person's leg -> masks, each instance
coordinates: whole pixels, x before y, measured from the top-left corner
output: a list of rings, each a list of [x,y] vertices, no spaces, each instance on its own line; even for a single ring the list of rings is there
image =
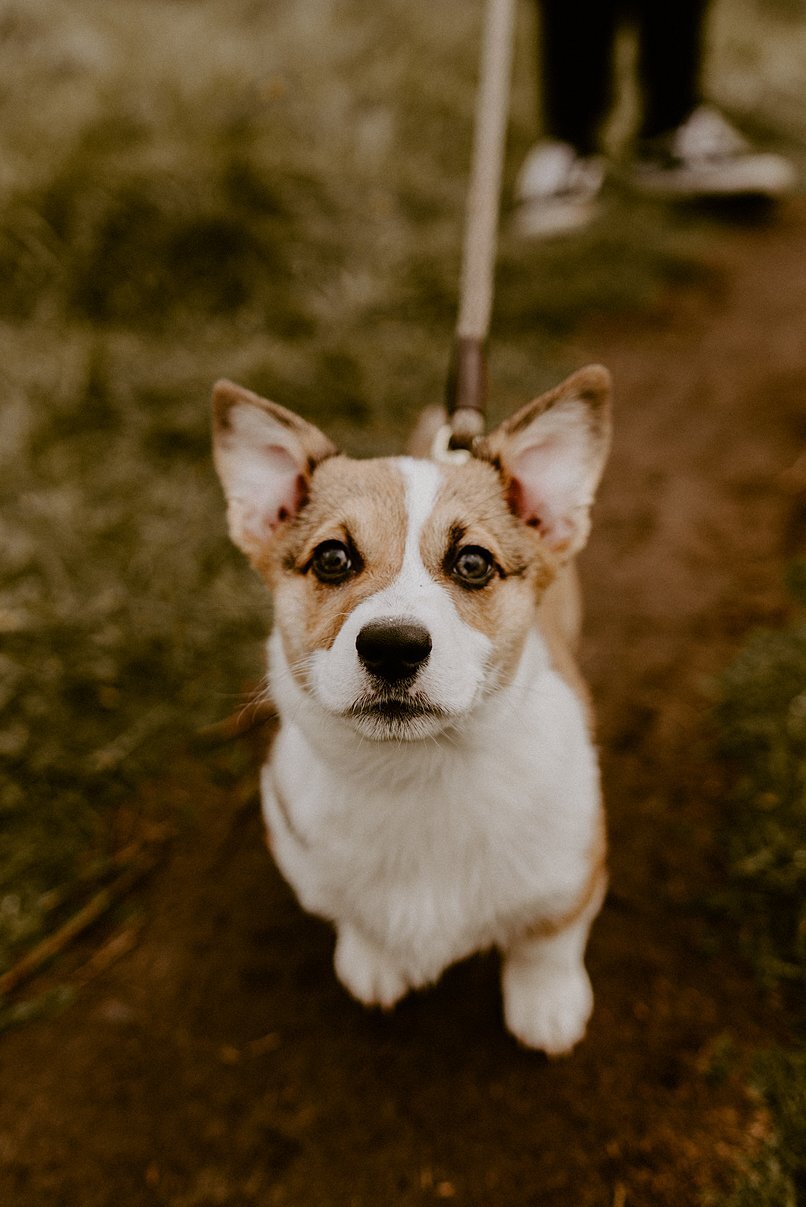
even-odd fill
[[[538,66],[542,92],[544,125],[547,136],[571,144],[582,156],[596,152],[599,129],[613,98],[613,49],[620,5],[617,0],[539,0]]]
[[[605,175],[604,160],[597,154],[600,128],[611,103],[614,43],[621,0],[539,0],[538,75],[542,100],[543,137],[528,152],[516,181],[517,223],[521,234],[530,237],[545,237],[576,230],[592,221],[598,211],[598,201]]]
[[[665,3],[658,0],[642,0],[634,6],[638,38],[638,70],[644,109],[640,137],[655,138],[680,126],[701,102],[701,68],[703,53],[703,36],[708,0],[677,0],[673,3]]]

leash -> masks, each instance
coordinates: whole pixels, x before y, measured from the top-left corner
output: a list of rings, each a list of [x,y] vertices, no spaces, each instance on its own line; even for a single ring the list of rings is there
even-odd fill
[[[476,438],[483,434],[487,385],[487,363],[486,348],[492,309],[500,200],[505,149],[515,25],[515,0],[488,0],[482,41],[471,166],[464,232],[459,309],[447,387],[448,424],[435,441],[435,456],[450,457],[452,453],[468,455]]]

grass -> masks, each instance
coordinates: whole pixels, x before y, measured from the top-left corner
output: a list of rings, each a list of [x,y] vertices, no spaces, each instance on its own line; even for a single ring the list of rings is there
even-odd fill
[[[717,715],[732,783],[724,834],[726,885],[719,904],[765,989],[787,1000],[794,1038],[759,1055],[756,1064],[756,1088],[770,1110],[773,1129],[766,1146],[725,1207],[797,1207],[806,1192],[806,1143],[803,1122],[806,1117],[806,1013],[804,991],[806,984],[806,614],[802,611],[785,628],[760,630],[751,635],[722,679]],[[802,606],[806,605],[806,562],[794,564],[789,581]]]
[[[803,1124],[806,1113],[806,1052],[801,1048],[784,1048],[778,1047],[760,1055],[756,1060],[755,1088],[765,1101],[773,1123],[772,1133],[759,1156],[723,1207],[800,1207],[806,1188],[806,1147]]]
[[[736,772],[727,836],[727,855],[734,891],[739,893],[738,932],[763,981],[771,986],[784,982],[806,990],[806,620],[801,619],[784,630],[761,630],[751,636],[723,678],[719,717],[723,735],[723,748]],[[733,901],[733,892],[727,896],[728,907]]]
[[[306,414],[357,454],[395,450],[422,406],[442,395],[454,320],[481,7],[410,0],[281,0],[269,6],[238,0],[7,0],[0,28],[0,544],[0,972],[43,933],[45,893],[75,876],[120,840],[123,815],[136,828],[138,790],[200,726],[236,708],[257,670],[266,604],[225,537],[222,502],[209,460],[207,402],[211,381],[225,373]],[[659,221],[652,207],[625,208],[614,196],[607,224],[558,249],[523,248],[504,230],[495,314],[493,414],[510,409],[575,365],[568,337],[583,316],[602,311],[651,312],[671,283],[701,271],[708,226]],[[797,97],[805,34],[782,0],[772,15],[751,0],[723,0],[716,10],[710,77],[722,98],[804,138],[806,125]],[[536,127],[528,10],[519,31],[507,188]],[[630,114],[628,95],[612,127],[617,138]],[[787,966],[794,954],[785,946],[774,951]]]

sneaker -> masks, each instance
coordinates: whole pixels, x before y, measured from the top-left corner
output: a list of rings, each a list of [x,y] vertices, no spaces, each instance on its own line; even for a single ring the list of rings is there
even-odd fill
[[[516,212],[515,221],[518,233],[525,237],[547,237],[568,233],[587,226],[598,214],[599,197],[605,178],[604,160],[597,156],[581,156],[570,144],[559,141],[541,141],[530,150],[520,170],[515,187]]]
[[[670,199],[753,196],[773,199],[791,191],[796,184],[796,173],[792,162],[777,153],[756,151],[719,110],[702,105],[679,127],[669,135],[639,143],[632,171],[632,184],[647,194]]]

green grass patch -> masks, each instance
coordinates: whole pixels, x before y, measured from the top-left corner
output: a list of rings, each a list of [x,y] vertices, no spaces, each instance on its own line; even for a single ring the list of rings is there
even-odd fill
[[[726,1207],[797,1207],[806,1193],[806,1045],[804,1041],[806,973],[806,617],[801,613],[787,628],[760,630],[752,634],[722,679],[717,715],[733,784],[724,834],[727,882],[718,904],[730,920],[745,956],[750,960],[765,988],[784,998],[795,1038],[790,1046],[779,1046],[761,1054],[756,1061],[755,1086],[770,1110],[773,1130],[761,1153]],[[789,579],[795,595],[806,605],[806,562],[794,565]]]
[[[801,1207],[806,1193],[806,1132],[803,1125],[806,1117],[806,1051],[802,1049],[786,1049],[778,1047],[762,1054],[757,1058],[754,1085],[770,1112],[773,1130],[751,1168],[743,1177],[741,1183],[724,1203],[722,1207]]]
[[[760,630],[752,635],[722,679],[718,717],[723,737],[723,749],[736,773],[726,840],[731,887],[725,898],[726,907],[734,912],[738,932],[763,981],[771,987],[785,982],[806,990],[806,618],[802,617],[782,630]],[[791,577],[801,578],[800,566]]]

